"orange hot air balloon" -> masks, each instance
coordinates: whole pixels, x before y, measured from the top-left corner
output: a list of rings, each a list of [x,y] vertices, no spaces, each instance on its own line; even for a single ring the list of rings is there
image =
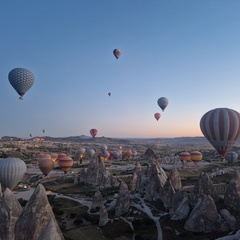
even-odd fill
[[[91,128],[90,133],[93,138],[95,138],[96,134],[97,136],[98,130],[96,129],[92,129]]]
[[[132,150],[130,149],[126,151],[126,155],[129,160],[132,156]]]
[[[56,153],[51,153],[50,156],[51,156],[51,160],[54,162],[57,160],[58,156],[58,154]]]
[[[191,154],[188,152],[184,151],[182,152],[178,155],[180,160],[183,161],[191,161]]]
[[[158,122],[158,120],[159,120],[161,116],[160,113],[155,113],[154,116]]]
[[[120,49],[114,49],[113,52],[113,54],[116,58],[117,60],[121,55],[122,54],[120,50]]]
[[[61,169],[64,173],[68,173],[66,172],[72,167],[73,163],[73,159],[71,157],[67,156],[64,156],[62,157],[58,160],[59,164],[59,165]]]
[[[197,166],[202,159],[202,153],[198,151],[193,151],[190,153],[192,162]]]
[[[36,158],[37,158],[39,168],[46,177],[52,170],[54,166],[54,162],[51,160],[51,156],[48,154],[38,154]]]

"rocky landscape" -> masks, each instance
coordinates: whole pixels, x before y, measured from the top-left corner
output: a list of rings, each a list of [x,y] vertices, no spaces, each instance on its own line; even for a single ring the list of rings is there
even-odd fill
[[[1,204],[0,219],[1,217],[0,239],[65,239],[69,240],[82,239],[184,239],[240,239],[240,173],[239,160],[233,163],[225,161],[218,157],[213,149],[207,145],[187,145],[176,147],[177,145],[134,142],[122,144],[110,141],[106,144],[111,151],[117,150],[121,146],[122,151],[129,149],[136,150],[138,154],[132,158],[125,157],[113,158],[106,160],[102,158],[99,150],[104,142],[86,143],[70,142],[47,142],[37,143],[29,141],[1,141],[1,158],[16,157],[23,159],[27,166],[26,172],[20,183],[12,190],[2,188],[0,200]],[[74,158],[74,154],[80,147],[96,149],[95,156],[90,157],[85,154],[82,158],[82,164],[76,158],[72,167],[65,175],[61,170],[56,162],[53,170],[45,178],[37,165],[36,155],[42,152],[48,153],[52,152],[65,153]],[[179,159],[177,153],[183,150],[195,150],[197,149],[203,153],[203,159],[197,166],[190,162],[184,164]]]

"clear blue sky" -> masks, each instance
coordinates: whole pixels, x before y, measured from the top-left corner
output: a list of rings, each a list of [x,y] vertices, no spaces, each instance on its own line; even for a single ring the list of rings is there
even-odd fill
[[[143,1],[117,0],[113,1],[107,0],[12,0],[0,2],[0,79],[1,89],[0,102],[1,106],[0,129],[0,136],[6,135],[24,137],[43,135],[42,129],[46,129],[46,135],[58,137],[88,135],[91,128],[98,128],[98,136],[113,137],[159,137],[202,136],[199,125],[200,119],[205,112],[218,107],[227,107],[240,112],[240,0],[155,0]],[[25,95],[23,101],[19,100],[17,94],[8,81],[8,72],[15,67],[22,67],[31,70],[35,76],[35,84]],[[168,97],[169,104],[163,113],[157,104],[159,97]],[[116,48],[121,49],[122,55],[117,61],[112,52]],[[161,117],[158,122],[154,117],[155,112],[161,112]],[[108,96],[108,91],[112,93],[111,97]]]

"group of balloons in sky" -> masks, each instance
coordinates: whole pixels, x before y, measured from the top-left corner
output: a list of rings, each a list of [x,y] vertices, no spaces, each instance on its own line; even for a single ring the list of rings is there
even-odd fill
[[[157,102],[159,106],[162,110],[163,112],[164,110],[167,106],[169,101],[168,100],[166,97],[160,97]],[[161,115],[159,112],[156,112],[154,115],[155,119],[158,121],[160,119]]]
[[[10,83],[15,90],[18,94],[20,96],[19,99],[23,100],[23,97],[26,93],[33,85],[35,81],[35,78],[33,73],[29,70],[25,68],[14,68],[9,72],[8,77]],[[122,54],[120,50],[120,49],[114,49],[113,52],[113,54],[116,58],[117,60],[121,55]],[[108,95],[111,96],[111,94],[109,91]]]

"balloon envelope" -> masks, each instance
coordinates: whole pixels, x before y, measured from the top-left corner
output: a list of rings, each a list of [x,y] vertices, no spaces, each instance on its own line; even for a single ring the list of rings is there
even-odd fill
[[[238,158],[238,154],[236,152],[230,151],[232,152],[228,152],[225,157],[228,162],[228,163],[232,163],[236,162]]]
[[[183,161],[191,161],[191,156],[189,152],[184,151],[182,152],[178,155],[180,160]]]
[[[93,149],[87,149],[87,154],[89,157],[93,157],[95,153],[95,150]]]
[[[63,156],[65,157],[61,157],[58,161],[59,161],[59,165],[62,171],[65,173],[71,168],[73,164],[73,160],[72,158],[68,156]]]
[[[97,135],[98,132],[97,129],[92,129],[91,128],[90,133],[93,138]]]
[[[192,162],[197,166],[202,159],[202,153],[198,151],[193,151],[190,153]]]
[[[113,54],[116,58],[117,60],[121,55],[122,54],[120,50],[120,49],[114,49],[113,52]]]
[[[157,121],[159,120],[161,116],[160,113],[155,113],[154,116]]]
[[[169,101],[168,100],[166,97],[163,97],[159,98],[157,102],[159,106],[162,110],[163,112],[164,110],[167,106]]]
[[[33,86],[35,79],[34,81],[34,76],[32,72],[27,69],[23,68],[15,68],[10,71],[8,77],[9,81],[12,86],[21,97],[23,97],[26,92]]]
[[[226,108],[216,108],[205,113],[202,117],[200,121],[200,127],[202,132],[205,137],[217,151],[221,155],[224,157],[227,153],[232,147],[240,136],[240,113],[234,110]]]
[[[36,158],[37,159],[39,168],[45,176],[47,176],[49,172],[53,169],[54,165],[54,163],[51,158],[51,155],[49,154],[41,153],[37,155]]]
[[[18,158],[6,158],[2,160],[0,160],[0,182],[4,188],[8,188],[11,190],[13,190],[18,183],[23,177],[26,171],[26,166],[25,162]]]

